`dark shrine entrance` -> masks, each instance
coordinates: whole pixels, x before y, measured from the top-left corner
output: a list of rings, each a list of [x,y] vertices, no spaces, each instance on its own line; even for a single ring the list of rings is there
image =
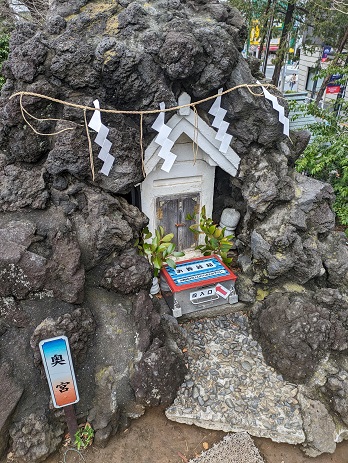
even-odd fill
[[[178,250],[182,250],[187,249],[197,244],[196,241],[195,236],[189,229],[189,227],[194,221],[185,220],[187,214],[199,214],[200,202],[200,197],[199,193],[192,193],[194,194],[168,196],[156,198],[156,204],[157,226],[162,226],[166,233],[174,233],[173,241],[176,245]]]

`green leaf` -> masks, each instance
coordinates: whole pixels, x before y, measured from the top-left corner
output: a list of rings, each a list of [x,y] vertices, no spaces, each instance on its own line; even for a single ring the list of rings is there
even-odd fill
[[[168,254],[172,254],[175,249],[175,244],[173,243],[168,243],[168,247],[167,250]]]
[[[167,265],[174,269],[175,269],[176,265],[176,264],[172,259],[168,258],[166,260]]]
[[[195,236],[197,236],[201,233],[196,229],[193,227],[195,226],[190,226],[189,229],[192,233],[194,233]]]
[[[222,237],[221,236],[223,231],[221,229],[217,228],[216,229],[214,232],[213,236],[216,238]]]
[[[154,251],[158,248],[159,242],[159,240],[156,235],[155,239],[154,237],[151,245],[151,249]]]
[[[169,242],[173,239],[174,235],[175,234],[172,233],[168,234],[164,236],[163,237],[161,241],[165,242]]]
[[[156,269],[161,269],[163,264],[161,259],[157,256],[154,259],[153,264]]]
[[[181,257],[185,256],[185,253],[181,251],[176,251],[178,252],[173,252],[173,256],[176,257]]]
[[[201,217],[204,219],[206,219],[206,208],[204,204],[201,210]]]
[[[215,238],[211,238],[211,246],[215,249],[217,249],[219,245],[219,241]]]

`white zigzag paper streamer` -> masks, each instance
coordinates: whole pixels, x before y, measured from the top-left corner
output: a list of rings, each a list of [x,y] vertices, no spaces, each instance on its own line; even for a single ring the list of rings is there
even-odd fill
[[[233,137],[229,134],[227,134],[227,130],[229,126],[229,122],[223,121],[227,111],[221,107],[221,95],[216,98],[216,99],[208,112],[214,116],[214,119],[211,125],[219,130],[214,138],[221,142],[219,152],[226,153]],[[218,93],[222,93],[224,88],[220,88]]]
[[[109,130],[101,121],[101,114],[99,110],[100,108],[99,101],[97,98],[93,103],[96,109],[88,125],[91,128],[99,134],[95,137],[95,141],[101,148],[101,149],[98,155],[98,158],[105,162],[104,163],[100,172],[105,175],[108,176],[115,160],[115,159],[111,154],[110,156],[110,151],[112,144],[107,138]]]
[[[265,98],[272,102],[272,105],[275,110],[279,113],[279,121],[282,123],[283,127],[283,133],[287,136],[289,137],[289,120],[285,115],[284,107],[279,104],[276,96],[271,94],[266,88],[261,85],[259,81],[256,83],[260,84],[263,90]]]
[[[171,169],[177,157],[178,156],[170,151],[174,144],[175,143],[168,138],[172,130],[169,126],[166,125],[164,121],[165,116],[164,112],[160,112],[152,126],[153,129],[159,132],[155,140],[154,140],[157,144],[161,146],[158,156],[165,160],[161,168],[161,169],[168,173]],[[165,103],[161,102],[159,106],[161,110],[165,110]]]

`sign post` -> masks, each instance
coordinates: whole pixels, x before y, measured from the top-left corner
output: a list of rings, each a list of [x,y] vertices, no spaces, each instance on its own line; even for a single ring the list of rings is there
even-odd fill
[[[70,435],[72,440],[78,428],[75,414],[73,404],[79,402],[79,397],[73,365],[68,340],[66,336],[59,336],[59,337],[43,340],[39,343],[39,347],[54,407],[57,408],[64,408],[67,423]]]

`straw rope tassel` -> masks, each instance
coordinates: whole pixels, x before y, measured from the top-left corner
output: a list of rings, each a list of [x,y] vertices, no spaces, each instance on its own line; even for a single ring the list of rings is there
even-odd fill
[[[196,106],[193,107],[194,115],[194,130],[193,149],[193,165],[195,165],[197,158],[199,148],[198,143],[198,114]]]
[[[146,176],[145,166],[144,157],[143,138],[143,113],[141,113],[140,116],[140,144],[141,156],[142,172],[145,179]]]
[[[88,142],[89,153],[90,163],[92,175],[92,179],[94,182],[95,178],[94,163],[92,145],[91,138],[89,132],[88,126],[86,113],[86,109],[84,109],[84,116],[85,126]]]

